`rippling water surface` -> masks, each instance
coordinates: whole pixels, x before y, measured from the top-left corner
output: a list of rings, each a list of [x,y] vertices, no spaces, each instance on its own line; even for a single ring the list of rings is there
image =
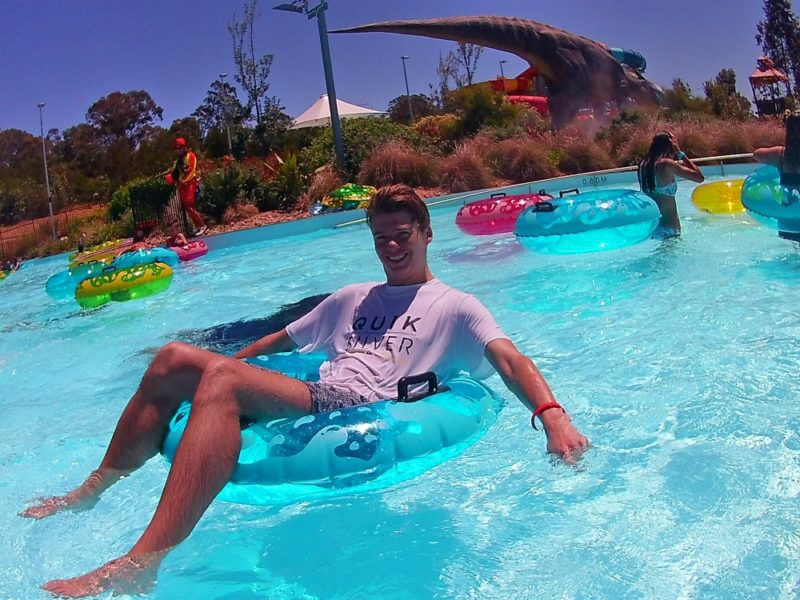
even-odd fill
[[[561,257],[536,255],[519,247],[513,237],[469,238],[454,228],[455,206],[434,211],[431,265],[438,278],[478,295],[522,350],[532,357],[595,447],[573,468],[546,456],[543,435],[530,429],[526,413],[494,376],[487,382],[510,400],[492,430],[465,454],[413,480],[385,490],[281,507],[254,507],[215,502],[192,536],[166,559],[151,597],[314,599],[382,597],[393,599],[448,598],[795,598],[800,590],[800,417],[798,413],[800,257],[797,247],[744,217],[700,215],[689,202],[689,185],[683,183],[679,203],[684,223],[683,237],[600,254]],[[126,551],[136,539],[155,508],[167,469],[158,459],[110,490],[92,511],[33,522],[15,516],[31,497],[65,491],[79,483],[100,459],[118,416],[156,347],[187,332],[237,320],[265,317],[284,305],[356,281],[382,279],[366,227],[356,227],[227,249],[180,267],[168,292],[146,299],[82,312],[74,302],[54,302],[43,292],[46,279],[66,265],[63,257],[31,262],[0,285],[0,546],[0,598],[44,598],[37,585],[53,578],[80,574]]]

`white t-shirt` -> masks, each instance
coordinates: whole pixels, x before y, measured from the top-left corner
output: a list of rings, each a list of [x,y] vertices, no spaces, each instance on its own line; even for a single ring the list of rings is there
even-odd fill
[[[491,314],[476,298],[434,279],[423,284],[404,286],[394,286],[378,283],[357,284],[344,287],[327,298],[308,314],[289,325],[286,330],[301,352],[323,351],[329,359],[320,368],[321,382],[353,391],[371,400],[395,398],[397,381],[402,377],[433,371],[441,383],[464,371],[475,377],[486,376],[491,369],[484,357],[485,346],[497,338],[507,338]]]

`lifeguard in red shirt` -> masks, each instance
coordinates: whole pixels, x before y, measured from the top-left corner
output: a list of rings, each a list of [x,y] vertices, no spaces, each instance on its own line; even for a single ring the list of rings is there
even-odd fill
[[[173,147],[176,153],[176,160],[171,173],[166,174],[167,181],[171,184],[177,185],[178,192],[180,200],[186,212],[192,221],[196,229],[195,235],[203,235],[208,229],[204,222],[202,217],[195,208],[199,181],[199,175],[197,171],[197,158],[195,153],[188,148],[185,138],[177,138]]]

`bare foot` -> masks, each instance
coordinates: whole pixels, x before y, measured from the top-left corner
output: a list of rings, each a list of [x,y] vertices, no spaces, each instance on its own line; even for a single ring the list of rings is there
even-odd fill
[[[86,497],[76,494],[77,490],[66,495],[36,499],[36,503],[18,514],[23,517],[37,519],[42,519],[61,511],[69,509],[75,511],[91,509],[96,503],[99,497]]]
[[[137,556],[126,555],[111,561],[95,570],[76,578],[49,581],[41,588],[58,596],[76,598],[97,595],[107,591],[112,591],[116,594],[142,594],[150,591],[155,583],[158,566],[166,552],[161,551]]]
[[[92,508],[97,502],[101,493],[115,482],[126,475],[126,472],[106,468],[102,471],[98,469],[93,472],[82,485],[66,495],[37,499],[33,505],[18,514],[23,517],[41,519],[52,515],[63,510],[86,510]]]

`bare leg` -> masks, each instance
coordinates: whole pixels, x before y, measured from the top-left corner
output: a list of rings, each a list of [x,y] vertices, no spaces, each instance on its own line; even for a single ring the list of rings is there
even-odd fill
[[[118,591],[134,582],[148,581],[152,579],[160,561],[169,550],[188,536],[213,499],[229,479],[236,465],[241,444],[239,416],[257,417],[274,416],[297,416],[309,413],[311,401],[308,389],[302,382],[277,374],[259,370],[229,358],[219,357],[207,365],[194,396],[192,412],[178,448],[158,506],[150,523],[140,538],[127,554],[85,575],[73,579],[53,581],[45,584],[44,589],[63,595],[74,596],[94,594],[111,589]]]
[[[105,455],[99,467],[77,488],[66,495],[42,499],[21,513],[21,516],[40,519],[65,509],[79,510],[93,507],[102,492],[121,478],[142,466],[148,459],[157,453],[170,419],[182,400],[192,398],[205,368],[218,355],[186,344],[175,342],[161,348],[143,377],[138,389],[122,413]]]
[[[201,215],[198,213],[193,204],[184,204],[184,208],[186,212],[189,216],[196,228],[200,228],[204,226],[204,222]]]

